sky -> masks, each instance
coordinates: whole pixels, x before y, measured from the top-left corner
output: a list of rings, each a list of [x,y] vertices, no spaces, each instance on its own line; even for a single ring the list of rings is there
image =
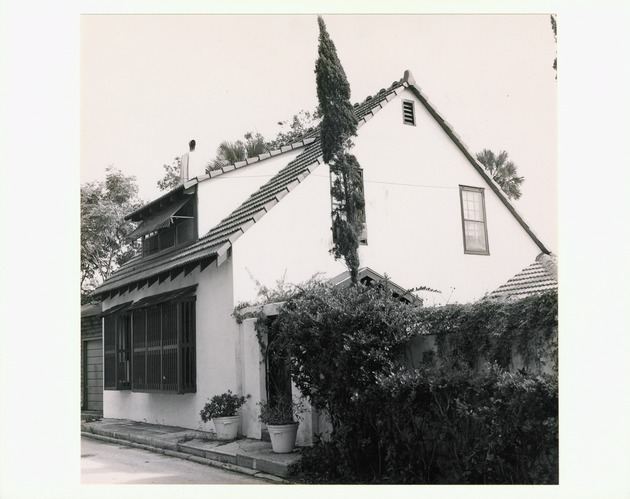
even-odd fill
[[[103,179],[108,164],[137,179],[141,198],[148,201],[160,195],[156,183],[165,174],[162,166],[187,151],[188,140],[195,139],[200,157],[211,160],[221,140],[235,141],[249,131],[259,132],[271,140],[281,128],[277,125],[301,110],[313,111],[317,105],[314,68],[317,56],[318,32],[316,15],[85,15],[81,17],[80,67],[81,87],[81,182]],[[327,15],[323,16],[350,84],[354,103],[397,81],[408,68],[427,97],[475,154],[485,148],[498,152],[504,149],[526,179],[516,208],[548,247],[557,252],[557,125],[556,74],[552,67],[556,48],[549,15]]]

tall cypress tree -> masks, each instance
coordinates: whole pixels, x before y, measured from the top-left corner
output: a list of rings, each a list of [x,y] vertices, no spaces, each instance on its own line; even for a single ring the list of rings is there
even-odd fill
[[[364,199],[359,164],[356,158],[347,152],[351,145],[351,137],[356,135],[358,122],[350,98],[350,87],[344,70],[337,55],[335,46],[328,33],[323,19],[319,15],[319,45],[315,71],[320,114],[322,118],[320,129],[321,146],[324,160],[329,166],[332,179],[331,186],[331,195],[334,201],[332,217],[333,223],[333,247],[331,251],[336,259],[343,258],[350,272],[352,282],[356,283],[358,279],[359,257],[358,252],[359,238],[363,225]]]

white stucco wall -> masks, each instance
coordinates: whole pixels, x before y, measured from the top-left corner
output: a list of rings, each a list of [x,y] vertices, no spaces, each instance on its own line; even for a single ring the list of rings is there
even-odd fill
[[[210,396],[229,390],[240,394],[241,384],[241,344],[238,327],[231,315],[233,308],[232,269],[231,259],[217,268],[214,263],[200,273],[198,268],[185,278],[182,273],[174,279],[127,293],[104,302],[104,310],[114,305],[198,283],[196,298],[196,314],[197,392],[190,394],[168,394],[105,390],[104,399],[104,417],[125,419],[207,430],[213,429],[212,423],[201,423],[199,412]]]
[[[434,304],[475,301],[502,284],[510,277],[534,261],[540,250],[490,188],[410,91],[406,90],[359,130],[353,151],[364,170],[368,245],[360,248],[361,266],[367,266],[380,273],[387,273],[392,280],[403,287],[427,286],[439,290],[441,294],[424,294],[428,304]],[[333,260],[329,253],[331,245],[328,167],[321,165],[234,244],[236,301],[255,299],[255,287],[249,274],[266,285],[273,285],[286,271],[286,281],[294,283],[302,282],[318,271],[331,277],[345,271],[344,263]],[[464,254],[459,185],[484,187],[490,256]],[[415,100],[416,126],[403,125],[401,98]]]
[[[364,170],[369,243],[362,251],[363,260],[371,267],[371,262],[385,263],[381,269],[405,287],[428,286],[442,291],[441,304],[450,298],[450,302],[465,302],[475,300],[502,284],[511,276],[534,261],[540,250],[491,189],[411,92],[407,89],[361,128],[354,151]],[[484,188],[490,256],[464,254],[459,185]],[[415,101],[416,126],[404,125],[402,121],[402,99]]]
[[[214,178],[201,181],[198,185],[198,231],[200,237],[205,234],[245,201],[248,197],[256,191],[281,169],[297,156],[304,148],[284,153],[222,174]]]

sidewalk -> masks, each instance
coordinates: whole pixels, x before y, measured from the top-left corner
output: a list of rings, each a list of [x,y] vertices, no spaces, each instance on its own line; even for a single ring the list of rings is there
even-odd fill
[[[246,438],[225,442],[211,439],[215,434],[176,427],[142,423],[129,420],[109,419],[103,419],[96,421],[81,421],[81,436],[139,448],[159,453],[254,476],[278,483],[290,483],[287,479],[289,465],[300,459],[299,448],[288,454],[276,454],[272,452],[270,442]]]

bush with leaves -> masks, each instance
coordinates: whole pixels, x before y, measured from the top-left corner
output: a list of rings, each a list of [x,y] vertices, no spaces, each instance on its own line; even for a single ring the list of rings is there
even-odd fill
[[[557,377],[521,371],[512,374],[506,369],[514,349],[535,364],[541,360],[540,344],[552,342],[557,333],[557,293],[550,293],[514,302],[482,301],[474,304],[432,308],[416,307],[394,298],[387,285],[336,287],[316,282],[288,297],[274,321],[257,321],[259,336],[270,338],[268,349],[289,358],[293,382],[312,405],[328,414],[333,428],[330,439],[306,450],[298,472],[304,482],[317,483],[550,483],[557,481]],[[414,335],[436,334],[438,347],[436,362],[414,371],[402,369],[405,349]],[[493,363],[484,368],[483,358]]]
[[[304,452],[302,460],[292,471],[298,480],[310,483],[482,484],[545,484],[558,482],[558,467],[557,382],[555,377],[543,375],[511,374],[495,366],[482,370],[421,369],[412,372],[400,371],[382,377],[353,401],[342,430],[337,432],[332,440],[319,443]]]
[[[228,417],[237,415],[238,410],[245,404],[250,395],[244,396],[234,394],[229,390],[222,394],[213,396],[204,406],[200,412],[200,415],[203,422],[208,422],[214,418]]]
[[[342,288],[316,282],[311,287],[299,292],[283,305],[277,319],[270,324],[262,321],[257,322],[257,328],[272,328],[269,332],[274,344],[268,345],[272,350],[277,344],[286,352],[292,365],[293,381],[302,394],[308,397],[313,406],[327,411],[331,418],[334,430],[339,428],[348,404],[382,375],[397,370],[403,356],[405,346],[409,341],[415,328],[415,308],[394,298],[386,286],[353,286]]]

